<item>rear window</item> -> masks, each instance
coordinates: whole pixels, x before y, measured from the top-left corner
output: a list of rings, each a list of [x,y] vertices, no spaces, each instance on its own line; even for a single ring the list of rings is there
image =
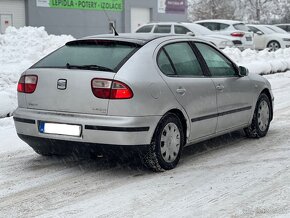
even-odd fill
[[[247,31],[249,31],[248,27],[244,24],[242,23],[237,23],[239,24],[235,24],[233,25],[236,30]]]
[[[150,33],[153,27],[153,25],[147,25],[145,26],[144,26],[137,30],[136,33]]]
[[[67,43],[67,44],[49,55],[35,64],[32,68],[67,68],[67,64],[72,65],[78,66],[95,65],[102,67],[111,69],[115,72],[121,66],[124,61],[130,57],[134,52],[138,50],[141,46],[133,43],[117,41],[103,40],[84,40],[80,41],[75,41]]]
[[[227,29],[230,25],[222,23],[206,22],[204,23],[198,23],[201,25],[209,29],[210,30],[214,31],[218,31]]]

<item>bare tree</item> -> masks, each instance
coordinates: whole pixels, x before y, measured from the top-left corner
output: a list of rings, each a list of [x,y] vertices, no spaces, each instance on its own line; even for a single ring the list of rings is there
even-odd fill
[[[210,19],[234,19],[235,15],[235,8],[232,0],[196,0],[189,3],[189,16],[191,20]]]

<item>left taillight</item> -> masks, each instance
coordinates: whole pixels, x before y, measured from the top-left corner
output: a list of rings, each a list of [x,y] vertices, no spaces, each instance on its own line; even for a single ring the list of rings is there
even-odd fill
[[[36,75],[25,75],[20,77],[18,84],[17,89],[18,92],[30,94],[34,92],[37,86],[38,78]]]

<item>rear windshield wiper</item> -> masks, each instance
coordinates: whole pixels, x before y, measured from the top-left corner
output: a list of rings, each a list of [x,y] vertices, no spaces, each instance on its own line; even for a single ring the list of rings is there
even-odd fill
[[[107,67],[96,65],[72,65],[68,63],[66,65],[67,69],[77,69],[92,70],[106,71],[110,72],[114,72],[114,70]]]

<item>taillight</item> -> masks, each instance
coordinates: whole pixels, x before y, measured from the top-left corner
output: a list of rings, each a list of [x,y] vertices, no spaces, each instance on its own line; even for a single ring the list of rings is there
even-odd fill
[[[30,94],[34,92],[37,86],[38,77],[35,75],[25,75],[20,77],[18,84],[17,89],[18,92]]]
[[[231,32],[231,36],[236,37],[242,37],[246,34],[242,32],[233,32],[232,34]]]
[[[105,79],[98,79],[96,78],[92,80],[91,85],[92,91],[94,95],[98,98],[107,99],[130,99],[133,97],[133,93],[129,86],[122,82],[113,80]]]

